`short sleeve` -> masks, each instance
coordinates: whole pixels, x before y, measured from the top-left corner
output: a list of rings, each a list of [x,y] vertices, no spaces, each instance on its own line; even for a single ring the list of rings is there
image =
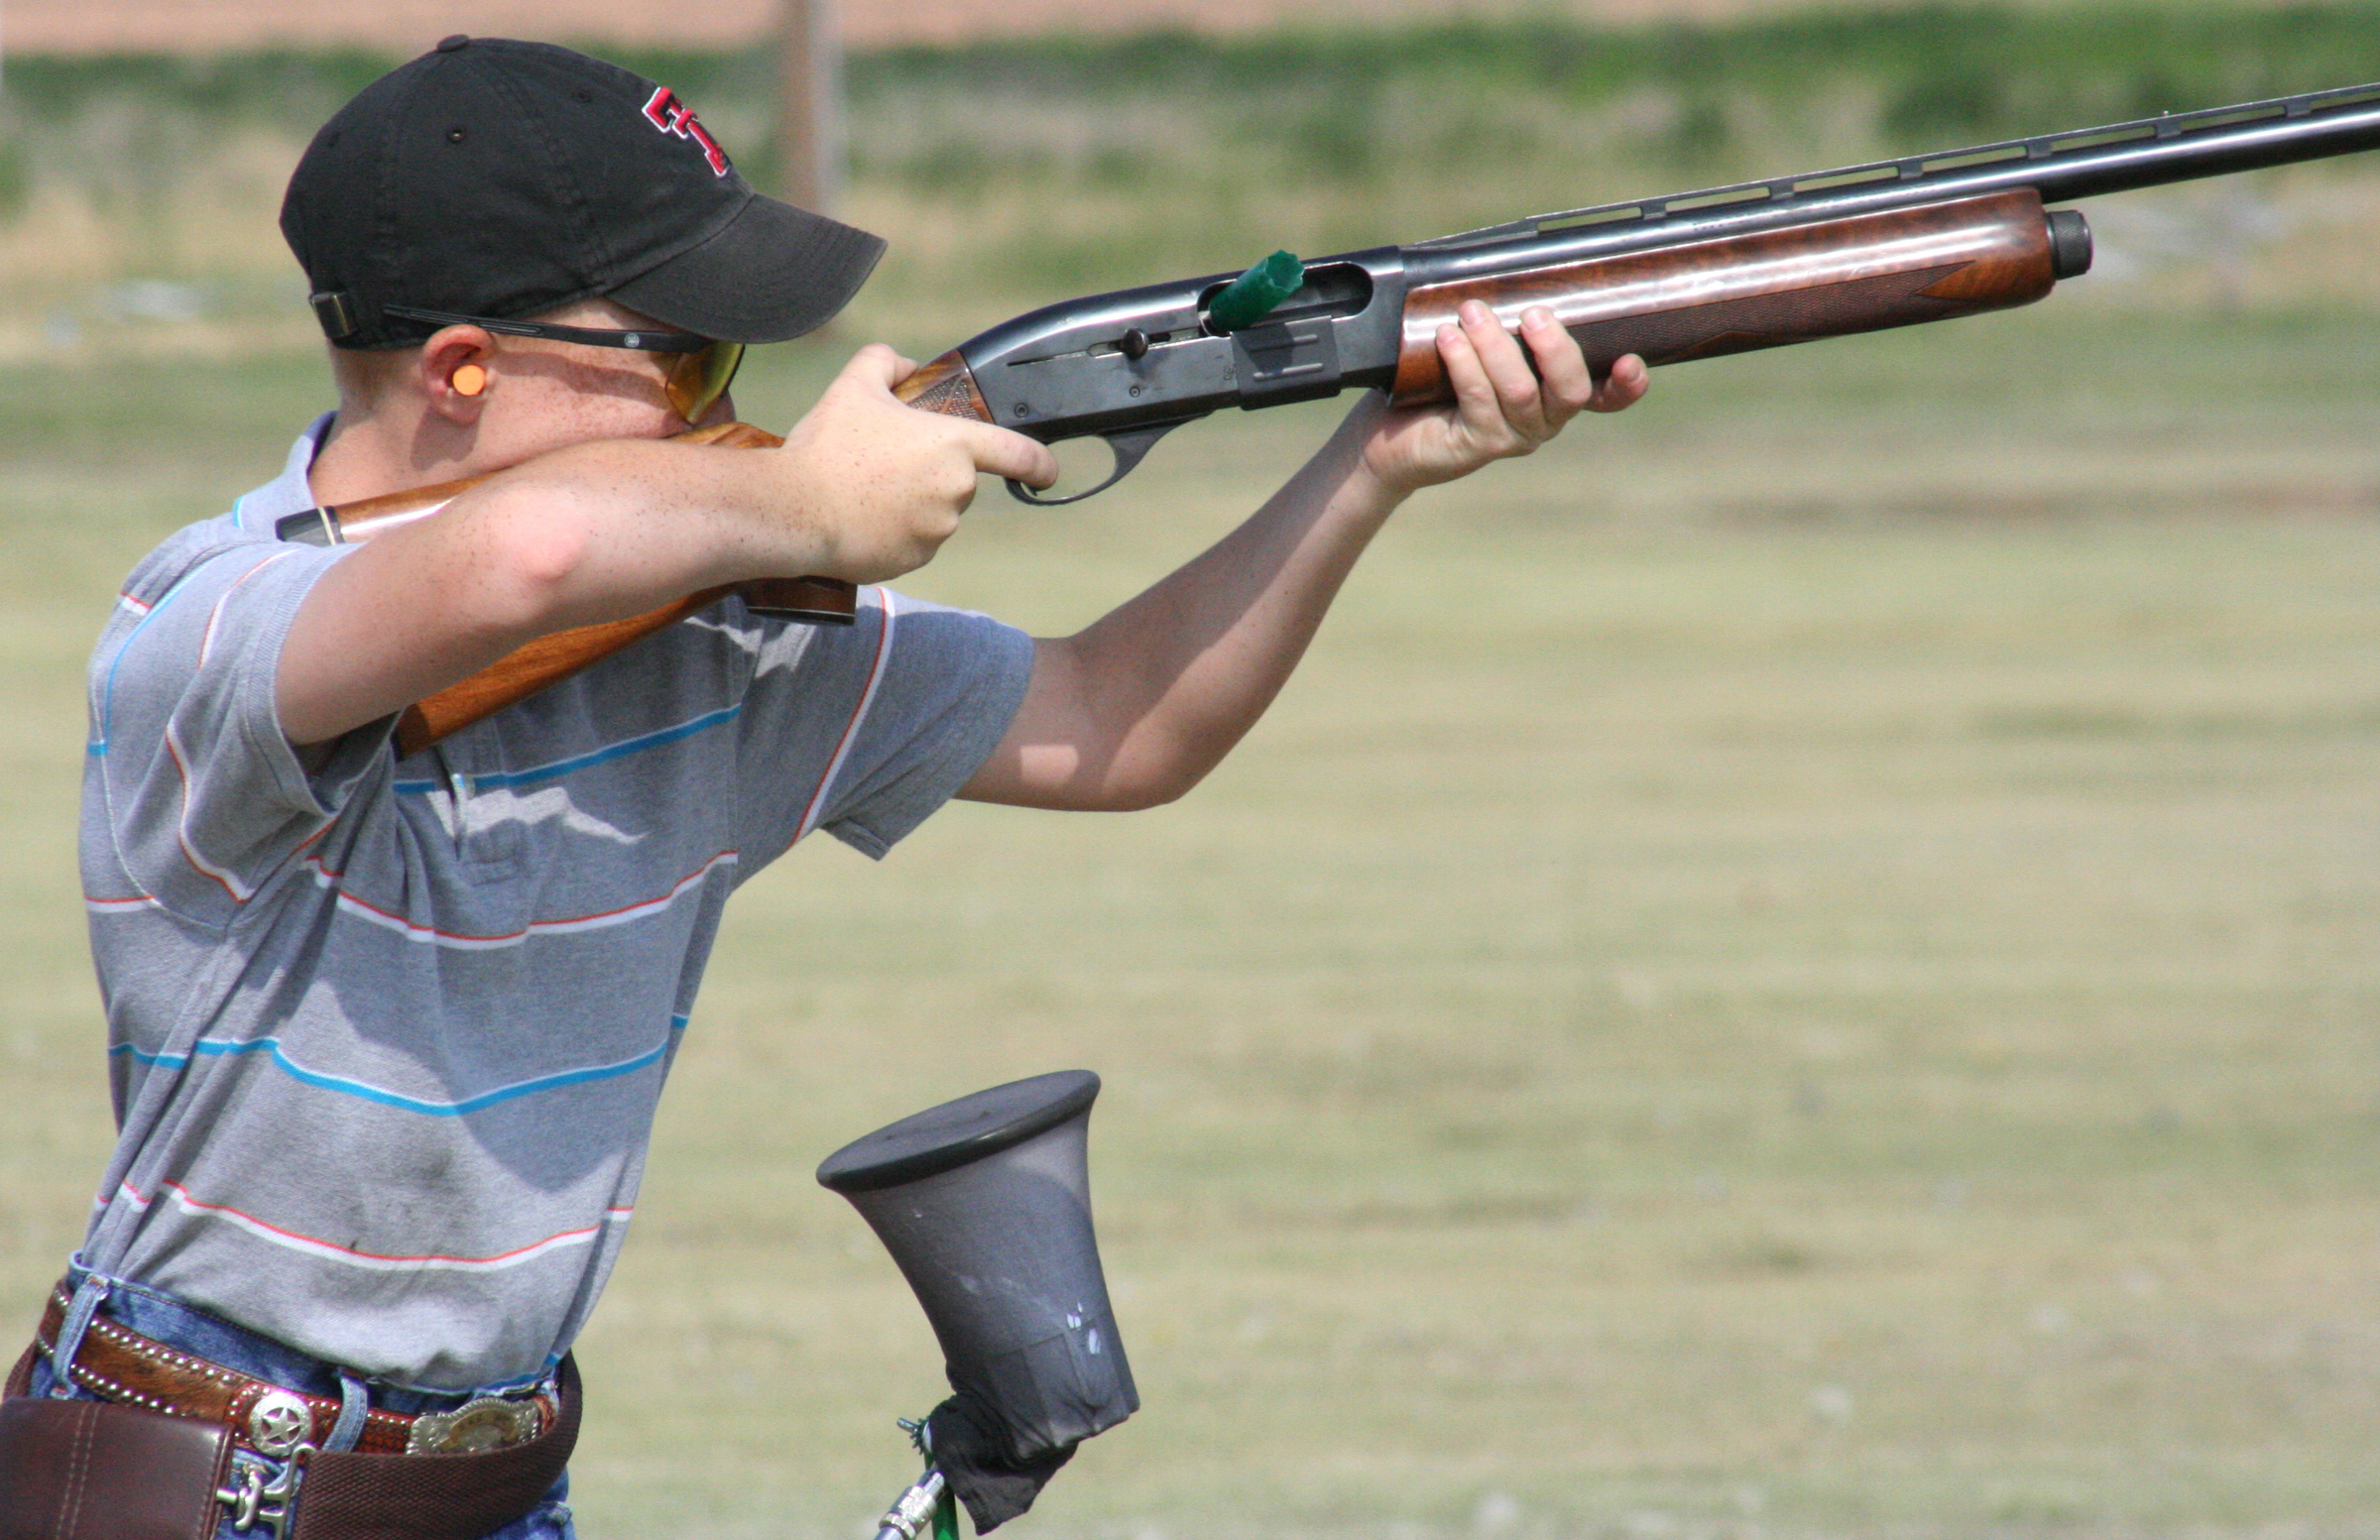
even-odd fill
[[[302,763],[279,726],[276,691],[280,655],[295,615],[315,580],[341,552],[251,541],[204,554],[146,604],[137,571],[120,622],[94,658],[91,751],[119,863],[144,893],[187,920],[221,926],[333,818],[364,776],[385,764],[386,723],[345,735],[317,768]]]
[[[996,748],[1023,700],[1032,668],[1033,643],[1024,633],[990,618],[872,588],[863,592],[860,618],[849,631],[812,633],[799,648],[762,649],[743,714],[742,848],[773,856],[812,829],[823,828],[856,849],[878,859],[958,791]]]

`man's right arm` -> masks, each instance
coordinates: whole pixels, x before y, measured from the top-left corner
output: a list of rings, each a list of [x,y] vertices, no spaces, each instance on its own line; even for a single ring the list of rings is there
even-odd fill
[[[1002,428],[913,411],[890,393],[913,367],[884,346],[867,347],[852,361],[779,449],[726,453],[652,439],[608,439],[548,452],[462,495],[435,517],[396,529],[343,556],[314,583],[291,625],[275,680],[282,731],[298,746],[320,743],[382,718],[460,680],[541,634],[637,615],[699,589],[761,577],[813,574],[871,583],[921,566],[953,531],[985,472],[1046,485],[1056,466],[1045,447]]]

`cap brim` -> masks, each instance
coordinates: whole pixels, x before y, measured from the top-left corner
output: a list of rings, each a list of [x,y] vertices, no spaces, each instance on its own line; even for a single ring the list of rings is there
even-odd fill
[[[779,200],[758,195],[712,236],[609,292],[607,297],[675,327],[728,341],[763,343],[791,339],[817,329],[842,309],[863,285],[887,247],[881,238]]]

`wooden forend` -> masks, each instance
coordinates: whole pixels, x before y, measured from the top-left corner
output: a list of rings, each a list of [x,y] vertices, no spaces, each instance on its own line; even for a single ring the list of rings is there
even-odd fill
[[[1629,352],[1653,366],[2031,303],[2054,286],[2047,220],[2035,191],[2018,190],[1576,263],[1478,281],[1424,287],[1408,296],[1393,400],[1401,406],[1443,403],[1452,398],[1434,338],[1466,299],[1485,300],[1508,331],[1517,331],[1525,308],[1544,304],[1578,338],[1597,377]]]

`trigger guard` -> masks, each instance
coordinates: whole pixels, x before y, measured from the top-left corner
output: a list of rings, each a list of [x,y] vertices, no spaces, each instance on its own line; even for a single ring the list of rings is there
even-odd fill
[[[1035,507],[1060,507],[1083,501],[1115,485],[1136,468],[1157,441],[1189,417],[1118,433],[1097,435],[1106,442],[1115,458],[1114,466],[1108,477],[1087,490],[1055,498],[1042,497],[1016,479],[1007,478],[1006,483],[1011,494],[1016,501]]]
[[[1006,478],[1006,484],[1012,496],[1017,501],[1030,506],[1048,508],[1065,506],[1085,500],[1112,486],[1122,479],[1126,472],[1118,470],[1096,486],[1082,492],[1054,498],[1038,497],[1031,488],[1012,478]]]

